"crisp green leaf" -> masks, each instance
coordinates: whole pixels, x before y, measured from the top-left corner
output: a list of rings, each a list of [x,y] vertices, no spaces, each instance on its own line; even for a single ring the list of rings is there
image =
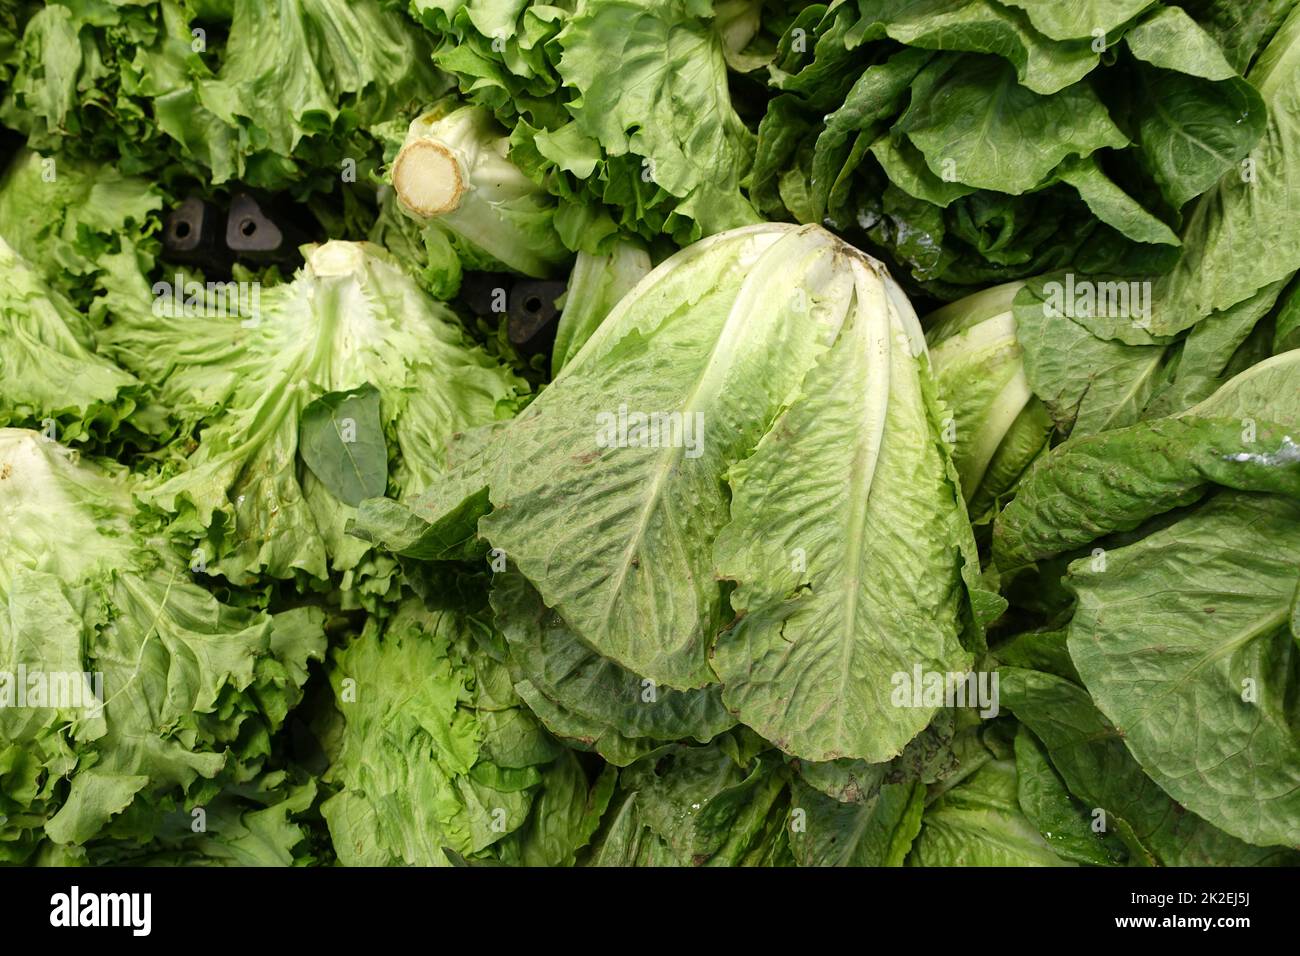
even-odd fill
[[[752,137],[731,104],[721,37],[700,17],[701,5],[690,0],[667,0],[652,6],[627,0],[605,0],[580,6],[556,40],[563,52],[558,67],[565,84],[580,93],[568,106],[579,129],[599,142],[610,156],[633,155],[636,169],[677,199],[674,215],[694,219],[704,235],[755,222],[758,217],[738,189],[752,156]]]
[[[1126,33],[1124,42],[1133,55],[1160,68],[1212,80],[1229,80],[1239,74],[1226,59],[1221,49],[1212,36],[1204,31],[1182,7],[1170,6],[1157,9]]]
[[[62,294],[47,285],[32,267],[0,239],[0,271],[6,276],[0,290],[0,426],[19,425],[39,428],[52,440],[81,443],[118,440],[114,433],[135,409],[144,389],[136,378],[92,349],[92,334],[85,319]]]
[[[1093,47],[1091,36],[1085,41],[1053,42],[1032,26],[1023,15],[992,0],[897,0],[893,5],[901,10],[881,10],[878,14],[890,38],[915,48],[997,54],[1015,66],[1020,84],[1035,92],[1043,95],[1055,93],[1082,79],[1098,64],[1099,54]]]

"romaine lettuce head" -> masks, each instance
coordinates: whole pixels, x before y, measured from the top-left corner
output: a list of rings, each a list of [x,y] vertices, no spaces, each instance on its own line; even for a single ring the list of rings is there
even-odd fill
[[[629,292],[544,392],[520,416],[482,435],[450,474],[407,509],[372,504],[363,511],[358,530],[416,557],[439,557],[448,544],[476,535],[493,549],[489,561],[513,564],[580,642],[652,686],[688,692],[720,683],[726,709],[787,752],[813,761],[852,757],[881,762],[894,756],[931,721],[935,708],[893,706],[891,677],[898,672],[965,669],[982,643],[982,624],[998,603],[974,583],[979,568],[957,480],[939,431],[941,421],[919,324],[906,299],[881,266],[816,226],[764,225],[726,232],[696,244],[664,262]]]
[[[769,71],[778,91],[761,123],[749,197],[767,217],[829,224],[852,242],[883,251],[929,294],[950,301],[987,286],[1066,267],[1140,275],[1167,272],[1178,261],[1183,208],[1230,178],[1265,135],[1270,111],[1262,87],[1243,78],[1244,66],[1225,57],[1211,11],[1160,2],[1076,4],[1029,2],[878,0],[807,6],[788,28]]]
[[[156,388],[196,442],[174,472],[140,493],[141,501],[169,518],[171,535],[203,551],[207,570],[243,585],[262,573],[284,579],[300,574],[323,580],[331,570],[345,575],[344,590],[363,579],[374,594],[386,591],[394,568],[390,558],[377,559],[362,542],[344,532],[360,498],[390,490],[398,496],[429,486],[439,473],[444,442],[454,433],[513,411],[526,386],[467,340],[451,310],[430,298],[385,251],[369,244],[333,241],[308,250],[306,264],[293,281],[265,289],[254,283],[221,292],[222,301],[169,287],[149,309],[122,318],[104,333],[104,347]]]
[[[309,660],[323,657],[324,638],[320,613],[306,607],[274,615],[223,604],[194,582],[191,571],[160,538],[143,530],[125,471],[78,460],[77,454],[33,431],[7,428],[0,431],[0,713],[0,858],[21,863],[52,844],[65,848],[103,838],[142,843],[154,838],[167,811],[201,805],[223,787],[256,779],[271,751],[271,738],[301,695]]]

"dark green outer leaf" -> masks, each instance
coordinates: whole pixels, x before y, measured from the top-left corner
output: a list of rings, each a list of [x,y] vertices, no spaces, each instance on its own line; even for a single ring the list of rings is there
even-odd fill
[[[1155,4],[1156,0],[1006,0],[1007,5],[1025,10],[1035,28],[1050,37],[1057,40],[1078,39],[1093,36],[1092,30],[1099,29],[1110,33]]]
[[[1019,84],[1013,67],[1001,60],[972,55],[942,55],[930,63],[915,80],[910,106],[896,126],[920,149],[932,171],[941,177],[947,172],[966,185],[1017,195],[1036,189],[1068,155],[1088,156],[1101,148],[1124,148],[1128,142],[1090,86],[1079,82],[1049,97],[1037,94]]]
[[[918,782],[885,785],[877,794],[865,803],[842,803],[817,791],[798,780],[792,787],[790,848],[800,866],[901,866],[920,828],[925,792],[924,786]],[[804,815],[802,821],[796,816],[801,809]]]
[[[374,386],[367,384],[357,388],[323,395],[305,407],[301,418],[299,451],[306,465],[335,497],[354,507],[367,498],[383,496],[387,484],[387,452],[380,415],[380,393]]]
[[[1158,382],[1165,361],[1166,345],[1133,345],[1097,337],[1077,319],[1049,314],[1047,284],[1063,280],[1063,273],[1032,281],[1017,296],[1014,306],[1017,335],[1024,352],[1025,371],[1033,391],[1048,408],[1059,430],[1066,433],[1086,434],[1124,426],[1137,420]]]
[[[942,793],[926,807],[921,829],[907,863],[914,866],[1068,866],[1070,862],[1058,856],[1021,809],[1018,801],[1016,766],[1007,758],[986,760],[970,775]]]
[[[1210,395],[1223,383],[1236,361],[1239,350],[1276,302],[1282,287],[1280,281],[1262,289],[1257,295],[1227,310],[1208,316],[1193,329],[1182,342],[1167,382],[1157,389],[1143,413],[1143,418],[1160,417],[1181,412]]]
[[[670,741],[692,737],[703,743],[735,725],[736,721],[722,706],[719,686],[683,692],[657,686],[594,652],[568,628],[558,614],[545,606],[536,590],[517,571],[495,574],[491,601],[499,624],[509,644],[513,660],[533,687],[563,709],[628,738],[649,738],[654,741]]]
[[[1215,865],[1295,865],[1300,859],[1294,851],[1251,846],[1233,838],[1177,804],[1147,776],[1125,747],[1122,736],[1101,714],[1083,689],[1068,681],[1047,674],[1013,668],[1001,668],[1001,700],[1042,742],[1055,768],[1075,797],[1094,810],[1105,810],[1107,831],[1118,833],[1142,863],[1176,866]]]
[[[1300,282],[1294,281],[1283,295],[1283,302],[1277,313],[1273,349],[1275,354],[1300,347]]]
[[[1091,828],[1087,809],[1072,799],[1063,781],[1051,766],[1045,748],[1023,724],[1019,729],[1014,742],[1018,799],[1021,808],[1057,854],[1066,859],[1086,865],[1109,865],[1114,862],[1097,834]]]
[[[842,105],[826,118],[825,127],[817,138],[812,168],[812,192],[814,212],[818,222],[826,214],[831,190],[851,153],[851,145],[856,134],[863,131],[874,131],[878,125],[895,115],[904,95],[917,74],[932,56],[928,51],[904,50],[885,62],[868,68],[857,80]]]
[[[1274,496],[1224,491],[1176,522],[1131,545],[1107,552],[1104,566],[1089,558],[1072,564],[1067,582],[1079,599],[1068,640],[1070,654],[1099,709],[1122,731],[1127,747],[1148,774],[1174,799],[1226,832],[1256,845],[1296,845],[1300,836],[1300,654],[1289,625],[1300,575],[1300,503]]]
[[[1207,315],[1233,307],[1272,283],[1292,276],[1300,265],[1300,243],[1296,242],[1295,221],[1300,202],[1300,55],[1300,9],[1296,7],[1247,77],[1268,105],[1268,123],[1265,133],[1250,154],[1250,166],[1225,176],[1193,206],[1182,235],[1186,251],[1176,268],[1157,284],[1157,307],[1152,322],[1152,332],[1169,335],[1191,326]]]
[[[1159,420],[1069,441],[1039,461],[1024,479],[1015,498],[999,516],[994,533],[994,556],[999,568],[1010,569],[1069,550],[1116,531],[1132,530],[1150,517],[1196,502],[1211,483],[1238,489],[1280,493],[1300,498],[1300,453],[1285,427],[1257,422],[1253,432],[1236,419],[1205,419],[1187,416]]]

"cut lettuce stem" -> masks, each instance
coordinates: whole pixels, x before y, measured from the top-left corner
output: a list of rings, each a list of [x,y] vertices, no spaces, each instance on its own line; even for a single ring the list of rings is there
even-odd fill
[[[445,101],[424,112],[412,122],[390,172],[399,206],[415,221],[446,232],[464,259],[488,269],[502,268],[535,277],[548,277],[571,256],[554,227],[556,201],[508,158],[510,139],[486,110],[476,106],[455,107]]]
[[[393,184],[400,202],[407,211],[420,218],[430,218],[448,213],[457,209],[466,190],[465,177],[453,152],[446,145],[434,138],[426,136],[408,141],[397,156],[393,169]]]

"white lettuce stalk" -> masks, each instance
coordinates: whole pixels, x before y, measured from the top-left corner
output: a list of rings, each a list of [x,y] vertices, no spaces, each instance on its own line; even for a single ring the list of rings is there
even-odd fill
[[[553,374],[557,374],[570,359],[574,357],[604,319],[627,292],[651,270],[650,255],[638,241],[619,238],[608,254],[578,253],[566,289],[553,352]]]
[[[982,641],[972,596],[978,567],[974,542],[945,445],[920,325],[904,294],[878,263],[819,227],[766,224],[725,232],[696,243],[657,266],[627,293],[533,404],[492,434],[406,515],[360,514],[358,522],[373,538],[413,552],[473,533],[500,551],[586,647],[660,687],[687,691],[719,684],[727,711],[790,754],[816,761],[847,757],[889,760],[930,723],[937,707],[890,702],[896,672],[963,670]]]
[[[392,183],[402,209],[419,222],[435,223],[472,247],[471,261],[480,260],[484,254],[507,268],[533,277],[546,277],[570,256],[553,228],[554,200],[508,159],[509,138],[484,108],[468,105],[448,112],[435,108],[414,119],[391,169]]]
[[[941,395],[951,415],[945,427],[945,437],[953,446],[953,459],[973,518],[978,521],[990,519],[1000,497],[1008,493],[1031,462],[1046,448],[1053,425],[1046,409],[1033,395],[1025,370],[1011,304],[1024,283],[1018,282],[999,286],[956,301],[927,317],[931,360]]]

